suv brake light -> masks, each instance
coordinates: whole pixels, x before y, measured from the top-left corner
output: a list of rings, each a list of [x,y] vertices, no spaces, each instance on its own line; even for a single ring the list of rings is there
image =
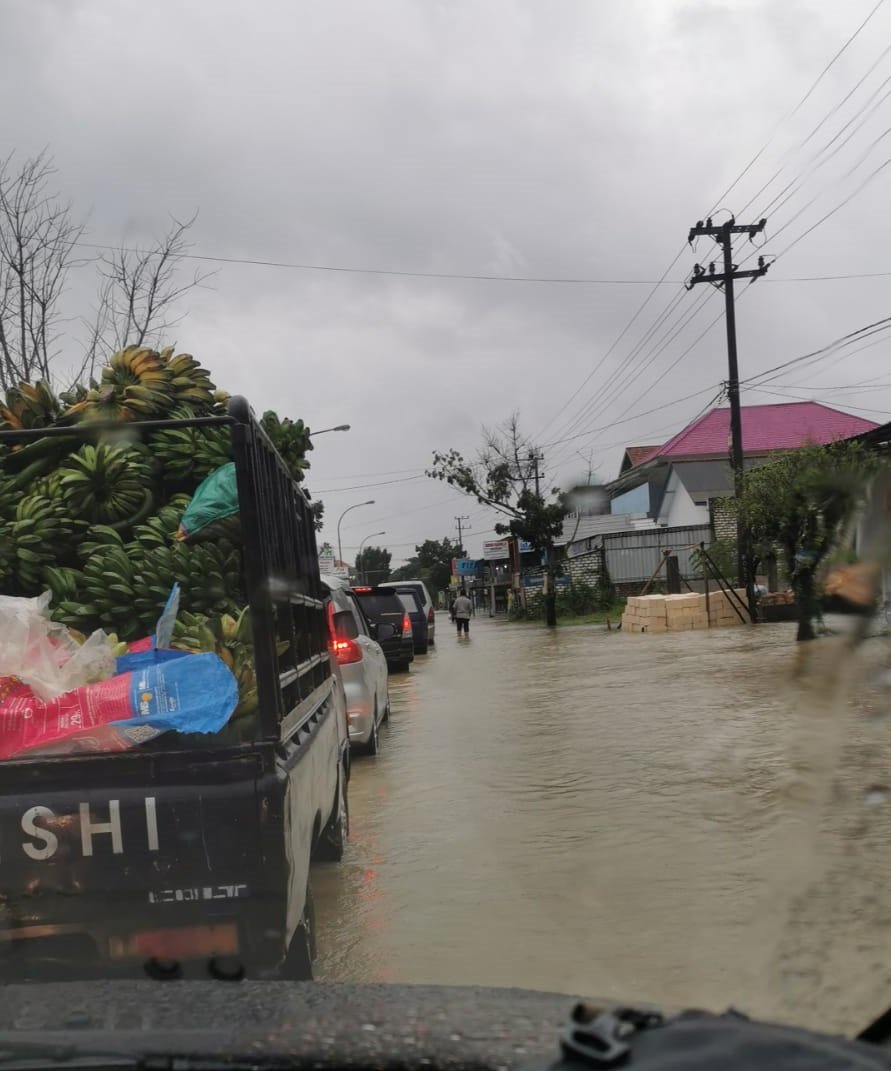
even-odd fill
[[[367,593],[372,591],[372,588],[370,586],[358,585],[359,586],[354,586],[352,590],[355,592]]]
[[[412,628],[411,621],[408,613],[406,612],[403,617],[402,628],[403,633],[411,632]]]
[[[352,639],[334,639],[332,642],[332,649],[337,663],[341,665],[355,663],[362,660],[362,650],[356,641]]]
[[[434,611],[431,606],[428,611],[427,618],[428,624],[432,624],[434,621]]]
[[[355,640],[347,638],[339,638],[336,634],[334,620],[336,612],[333,602],[329,601],[328,606],[328,620],[330,643],[330,649],[337,663],[341,665],[359,662],[363,657],[361,648]]]

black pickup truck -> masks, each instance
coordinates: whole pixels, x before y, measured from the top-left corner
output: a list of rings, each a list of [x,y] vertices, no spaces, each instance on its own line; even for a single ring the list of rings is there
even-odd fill
[[[167,734],[127,752],[13,759],[0,763],[0,972],[15,979],[104,976],[310,978],[315,945],[310,874],[311,858],[340,859],[348,824],[349,751],[343,686],[329,647],[325,594],[319,577],[315,534],[309,502],[242,399],[231,399],[227,416],[144,422],[126,427],[149,444],[157,429],[212,424],[228,426],[236,468],[245,589],[249,598],[259,701],[257,715],[213,735]],[[33,438],[20,431],[0,433],[0,441]],[[52,429],[39,434],[71,434],[72,429]]]

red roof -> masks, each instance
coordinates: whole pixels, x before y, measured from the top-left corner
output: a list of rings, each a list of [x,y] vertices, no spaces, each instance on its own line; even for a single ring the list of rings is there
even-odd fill
[[[636,465],[659,449],[659,445],[650,445],[646,446],[631,446],[627,447],[625,452],[631,465]]]
[[[792,449],[811,443],[822,444],[859,435],[878,426],[875,422],[837,410],[819,403],[806,401],[766,405],[743,406],[741,412],[744,455],[758,455],[780,450]],[[699,457],[713,455],[725,456],[729,452],[730,432],[730,408],[716,408],[693,422],[672,438],[645,457],[638,459],[635,464],[659,458]]]

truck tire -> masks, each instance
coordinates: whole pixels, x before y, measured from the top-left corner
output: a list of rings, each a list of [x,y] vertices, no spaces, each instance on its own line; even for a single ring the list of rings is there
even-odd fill
[[[415,647],[415,653],[421,655],[428,654],[428,643],[425,639],[422,643]]]
[[[389,693],[387,689],[386,704],[383,715],[382,722],[388,722],[390,717],[391,709],[391,703]]]
[[[315,920],[314,905],[310,881],[308,877],[303,914],[300,924],[294,934],[281,972],[283,980],[296,981],[313,981],[313,962],[317,951],[315,931]]]
[[[347,776],[345,769],[341,768],[338,780],[337,798],[331,815],[319,838],[315,853],[317,860],[331,862],[340,862],[343,857],[349,830],[349,806]]]

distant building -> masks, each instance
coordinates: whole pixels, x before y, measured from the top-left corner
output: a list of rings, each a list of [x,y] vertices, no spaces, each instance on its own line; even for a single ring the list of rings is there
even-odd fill
[[[694,421],[660,446],[629,446],[624,452],[618,476],[604,488],[608,499],[608,515],[579,511],[566,517],[558,544],[564,546],[570,576],[596,585],[605,573],[622,589],[632,590],[653,573],[666,551],[677,557],[683,577],[695,575],[692,558],[698,544],[736,530],[727,509],[720,510],[721,501],[733,496],[733,478],[730,463],[730,408],[715,408]],[[822,444],[866,434],[877,428],[875,423],[816,402],[799,402],[741,407],[745,468],[763,464],[772,454],[813,443]]]
[[[615,515],[642,514],[667,527],[705,523],[709,522],[711,501],[733,495],[733,483],[730,462],[730,408],[716,408],[694,421],[660,447],[629,447],[625,452],[618,477],[607,486],[610,498],[610,512]],[[763,463],[771,454],[800,447],[810,443],[823,444],[860,435],[876,428],[875,423],[816,402],[792,402],[773,405],[743,406],[741,412],[744,462],[747,467]]]

